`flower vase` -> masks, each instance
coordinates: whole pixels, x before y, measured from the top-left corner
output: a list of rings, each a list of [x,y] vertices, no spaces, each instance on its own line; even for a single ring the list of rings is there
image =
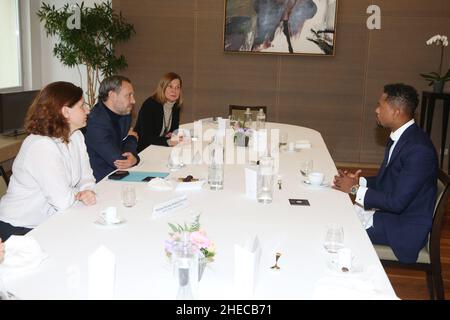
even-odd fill
[[[244,147],[248,147],[249,137],[244,134],[246,133],[236,133],[236,146]]]
[[[433,92],[436,93],[441,93],[443,92],[444,84],[445,84],[443,80],[439,80],[439,81],[434,82],[433,87]]]
[[[205,258],[199,258],[198,265],[198,281],[200,281],[202,277],[204,271],[206,267],[207,261]]]

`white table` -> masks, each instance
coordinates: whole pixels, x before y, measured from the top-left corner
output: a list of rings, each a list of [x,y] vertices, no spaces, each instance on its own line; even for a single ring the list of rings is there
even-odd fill
[[[371,268],[379,273],[376,284],[382,294],[396,296],[365,231],[361,226],[348,195],[329,188],[311,188],[303,184],[299,169],[300,159],[314,159],[314,169],[325,173],[328,183],[336,172],[334,163],[319,132],[302,127],[272,123],[268,123],[267,128],[279,128],[289,134],[289,141],[309,140],[313,147],[295,153],[280,153],[280,173],[283,177],[282,190],[275,186],[273,202],[267,206],[245,197],[244,165],[226,165],[224,191],[211,191],[206,184],[201,191],[186,191],[190,207],[155,220],[151,218],[154,205],[182,195],[173,191],[161,192],[149,190],[145,183],[135,183],[137,194],[137,204],[132,208],[124,208],[120,202],[121,182],[104,180],[99,183],[97,205],[90,207],[78,205],[50,219],[30,233],[50,256],[37,270],[7,283],[9,290],[23,299],[88,299],[88,257],[101,245],[108,247],[116,256],[116,278],[114,299],[174,299],[176,295],[172,271],[164,250],[164,242],[168,237],[169,228],[167,222],[182,223],[189,220],[190,210],[202,211],[201,222],[202,227],[216,244],[217,250],[215,261],[207,266],[199,286],[199,299],[235,299],[240,297],[234,290],[234,244],[243,244],[249,236],[258,235],[262,248],[259,279],[252,299],[312,299],[317,281],[332,274],[328,268],[329,254],[322,248],[326,225],[331,222],[338,222],[344,227],[345,245],[351,249],[364,269]],[[170,148],[151,146],[141,153],[141,163],[133,171],[165,171]],[[104,227],[94,224],[101,210],[110,205],[118,207],[120,215],[127,219],[127,224],[115,227]],[[175,178],[188,175],[207,177],[207,165],[190,165],[170,175]],[[288,198],[309,199],[310,207],[290,206]],[[269,268],[274,264],[276,251],[282,253],[279,263],[281,270],[277,273]]]

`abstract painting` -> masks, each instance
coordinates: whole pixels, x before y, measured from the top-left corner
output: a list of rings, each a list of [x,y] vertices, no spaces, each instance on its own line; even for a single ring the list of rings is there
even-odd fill
[[[337,9],[337,0],[225,0],[224,35],[224,52],[254,53],[300,54],[333,56],[335,51],[335,40]]]

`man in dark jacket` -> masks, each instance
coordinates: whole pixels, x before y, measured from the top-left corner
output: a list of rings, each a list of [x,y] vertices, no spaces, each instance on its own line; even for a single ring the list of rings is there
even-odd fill
[[[140,159],[136,152],[138,136],[131,127],[131,112],[135,103],[133,86],[128,78],[121,76],[113,76],[104,79],[100,85],[98,102],[91,111],[89,115],[85,132],[85,139],[92,169],[97,182],[113,171],[117,169],[123,170],[134,166],[139,163]]]
[[[400,262],[407,263],[415,263],[420,250],[425,246],[431,228],[437,190],[437,178],[438,164],[436,151],[429,137],[414,123],[414,116],[418,103],[418,94],[413,87],[402,84],[385,85],[384,91],[379,100],[376,112],[378,123],[392,132],[385,151],[385,156],[376,177],[359,178],[360,170],[355,173],[351,173],[339,171],[339,175],[335,177],[334,188],[356,196],[356,203],[367,209],[375,209],[373,216],[373,225],[366,230],[373,244],[389,245]]]

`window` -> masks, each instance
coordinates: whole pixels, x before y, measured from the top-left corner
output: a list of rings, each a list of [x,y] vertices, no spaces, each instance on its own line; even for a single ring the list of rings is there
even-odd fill
[[[3,89],[13,89],[22,87],[21,66],[20,28],[19,19],[19,7],[18,0],[0,0],[0,42],[1,46],[0,55],[0,91],[6,91]]]

